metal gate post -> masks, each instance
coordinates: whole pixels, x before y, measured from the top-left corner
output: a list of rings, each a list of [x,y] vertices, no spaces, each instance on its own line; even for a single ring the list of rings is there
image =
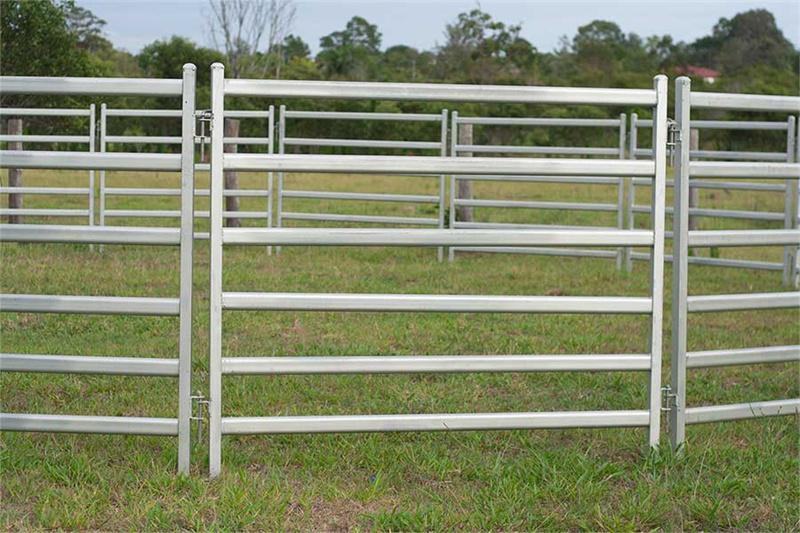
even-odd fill
[[[619,179],[618,188],[617,213],[617,228],[621,230],[624,229],[624,215],[625,179],[622,175]],[[627,126],[626,113],[622,113],[618,116],[620,121],[619,128],[619,157],[620,161],[625,159],[626,132]],[[617,248],[616,270],[620,271],[622,269],[623,259],[625,248]]]
[[[106,170],[100,170],[100,182],[99,223],[101,227],[105,226],[105,213],[106,191]],[[106,153],[107,118],[106,116],[107,110],[107,103],[101,103],[100,122],[100,140],[99,151],[102,153]],[[99,250],[103,250],[102,244]]]
[[[89,207],[88,205],[89,212],[88,221],[89,219],[89,226],[95,226],[95,218],[94,214],[95,210],[95,170],[89,170]],[[95,153],[96,136],[96,109],[95,104],[91,104],[89,108],[89,119],[90,123],[89,134],[89,153]],[[94,250],[94,245],[90,245],[90,250]]]
[[[449,229],[454,231],[456,219],[456,191],[457,181],[455,175],[451,175],[450,179],[449,202],[450,206],[449,215]],[[457,152],[456,148],[458,136],[458,111],[453,111],[451,115],[450,148],[450,157],[457,157]],[[451,264],[455,258],[455,252],[453,247],[448,247],[448,260]]]
[[[653,151],[655,171],[652,187],[652,212],[651,217],[654,242],[651,254],[651,277],[650,296],[652,300],[652,312],[650,324],[650,347],[649,424],[649,436],[648,441],[651,448],[658,447],[660,438],[661,396],[661,374],[663,326],[664,252],[665,247],[666,173],[667,112],[668,100],[668,78],[662,74],[654,78],[654,87],[657,97],[657,102],[653,110]],[[624,152],[624,138],[620,139]]]
[[[635,199],[635,183],[633,177],[628,177],[628,199],[627,203],[628,217],[628,229],[631,230],[635,229],[635,215],[634,211]],[[637,129],[638,113],[632,113],[631,116],[629,145],[628,152],[628,159],[632,160],[636,159],[635,153],[637,148]],[[626,251],[626,271],[631,274],[633,266],[633,249],[629,246]]]
[[[276,228],[282,228],[283,206],[284,172],[278,172],[277,200],[276,205]],[[286,123],[285,119],[286,109],[286,105],[281,105],[279,111],[278,134],[278,151],[279,155],[283,155],[285,152],[285,146],[284,142],[286,131]],[[276,255],[281,254],[281,246],[275,246]]]
[[[795,180],[786,180],[784,211],[785,215],[784,224],[784,229],[792,229],[794,226],[794,188]],[[794,285],[793,273],[794,251],[791,246],[784,247],[783,262],[783,286],[788,287]],[[796,118],[789,115],[787,127],[787,145],[786,162],[789,163],[795,162],[795,132]]]
[[[679,450],[685,439],[686,378],[688,271],[689,174],[690,156],[690,100],[691,80],[686,77],[679,77],[675,82],[675,116],[677,129],[675,143],[676,152],[674,174],[674,202],[673,273],[671,385],[675,400],[669,413],[670,421],[670,442],[673,450]]]
[[[191,392],[192,350],[192,313],[193,267],[194,213],[194,182],[196,65],[186,63],[183,67],[182,94],[181,200],[180,259],[180,297],[179,394],[178,433],[178,473],[189,475],[191,448],[191,428],[190,421],[192,407]]]
[[[268,190],[267,203],[267,227],[270,228],[273,226],[272,217],[273,219],[273,196],[274,190],[273,186],[274,182],[274,177],[273,172],[269,171],[268,175],[267,192]],[[270,155],[274,155],[274,147],[275,141],[274,136],[275,132],[274,113],[274,106],[270,105],[268,109],[269,113],[268,122],[268,139],[269,137],[268,154]],[[273,248],[272,246],[267,246],[267,254],[271,256]]]
[[[223,202],[224,92],[224,65],[215,62],[211,67],[211,121],[210,208],[210,315],[209,408],[209,472],[211,477],[219,476],[221,465],[221,397],[222,375],[221,371],[222,333],[222,246]]]
[[[446,175],[440,175],[439,198],[439,229],[445,229],[445,216],[446,202],[445,198],[446,192]],[[440,157],[447,157],[447,140],[448,118],[448,109],[442,109],[441,130],[441,142]],[[438,263],[443,262],[444,251],[444,247],[439,247],[437,253]]]

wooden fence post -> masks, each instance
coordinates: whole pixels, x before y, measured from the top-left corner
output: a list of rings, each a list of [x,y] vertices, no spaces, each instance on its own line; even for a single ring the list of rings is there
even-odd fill
[[[239,134],[240,121],[226,118],[224,121],[224,138],[238,138]],[[224,175],[224,180],[225,190],[239,190],[239,185],[238,172],[225,170]],[[240,198],[236,196],[225,196],[225,210],[231,212],[239,212]],[[242,223],[240,218],[226,218],[226,227],[241,227]],[[237,144],[224,144],[223,152],[228,153],[236,153],[238,149]]]
[[[460,199],[473,199],[472,188],[472,180],[463,180],[456,180],[457,184],[456,198]],[[460,126],[458,130],[458,143],[462,145],[473,145],[473,124],[466,124]],[[468,222],[472,222],[473,218],[473,208],[470,206],[459,206],[456,212],[457,221]],[[459,157],[473,157],[472,152],[459,152]]]

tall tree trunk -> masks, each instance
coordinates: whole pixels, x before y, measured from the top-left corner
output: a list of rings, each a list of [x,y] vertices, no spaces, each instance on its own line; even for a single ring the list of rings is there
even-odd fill
[[[239,135],[240,120],[226,118],[224,121],[224,138],[237,138]],[[239,181],[238,172],[234,171],[225,171],[224,176],[225,190],[239,190]],[[236,196],[225,196],[225,210],[231,212],[235,212],[239,211],[240,198]],[[227,227],[241,227],[242,223],[240,218],[227,218],[226,223]],[[238,148],[236,144],[224,144],[224,153],[236,153]]]

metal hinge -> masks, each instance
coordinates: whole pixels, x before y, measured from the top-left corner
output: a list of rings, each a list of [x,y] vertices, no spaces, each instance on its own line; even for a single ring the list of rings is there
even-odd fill
[[[204,421],[207,417],[208,411],[208,405],[210,402],[199,390],[196,395],[189,397],[194,405],[195,416],[190,416],[190,420],[197,421],[197,442],[202,444],[203,426]]]
[[[194,135],[195,142],[200,142],[200,160],[205,161],[205,155],[204,151],[206,143],[211,138],[205,134],[207,122],[208,124],[209,136],[211,132],[213,115],[212,110],[199,110],[194,113],[196,118],[200,124],[200,135]]]
[[[677,394],[673,393],[670,385],[665,385],[661,390],[661,411],[666,414],[665,428],[669,432],[669,419],[670,421],[669,413],[677,407]]]

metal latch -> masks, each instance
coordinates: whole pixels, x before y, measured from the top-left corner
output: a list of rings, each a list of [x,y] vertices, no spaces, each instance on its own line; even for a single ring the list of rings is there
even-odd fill
[[[677,145],[682,142],[681,131],[676,121],[668,118],[667,121],[667,140],[666,145],[670,164],[674,164],[674,161]]]
[[[209,136],[211,132],[213,113],[209,110],[200,110],[195,113],[196,118],[200,124],[200,135],[195,135],[194,137],[195,141],[200,143],[200,161],[205,161],[205,143],[211,138],[204,133],[208,122]]]
[[[195,407],[195,416],[190,416],[190,420],[197,421],[197,442],[202,444],[203,428],[203,423],[206,418],[208,411],[208,404],[211,402],[199,391],[193,396],[189,396]]]
[[[670,385],[665,385],[661,390],[661,396],[662,400],[661,405],[661,412],[668,414],[677,407],[677,394],[673,393]],[[665,427],[669,431],[669,416],[666,416]]]

